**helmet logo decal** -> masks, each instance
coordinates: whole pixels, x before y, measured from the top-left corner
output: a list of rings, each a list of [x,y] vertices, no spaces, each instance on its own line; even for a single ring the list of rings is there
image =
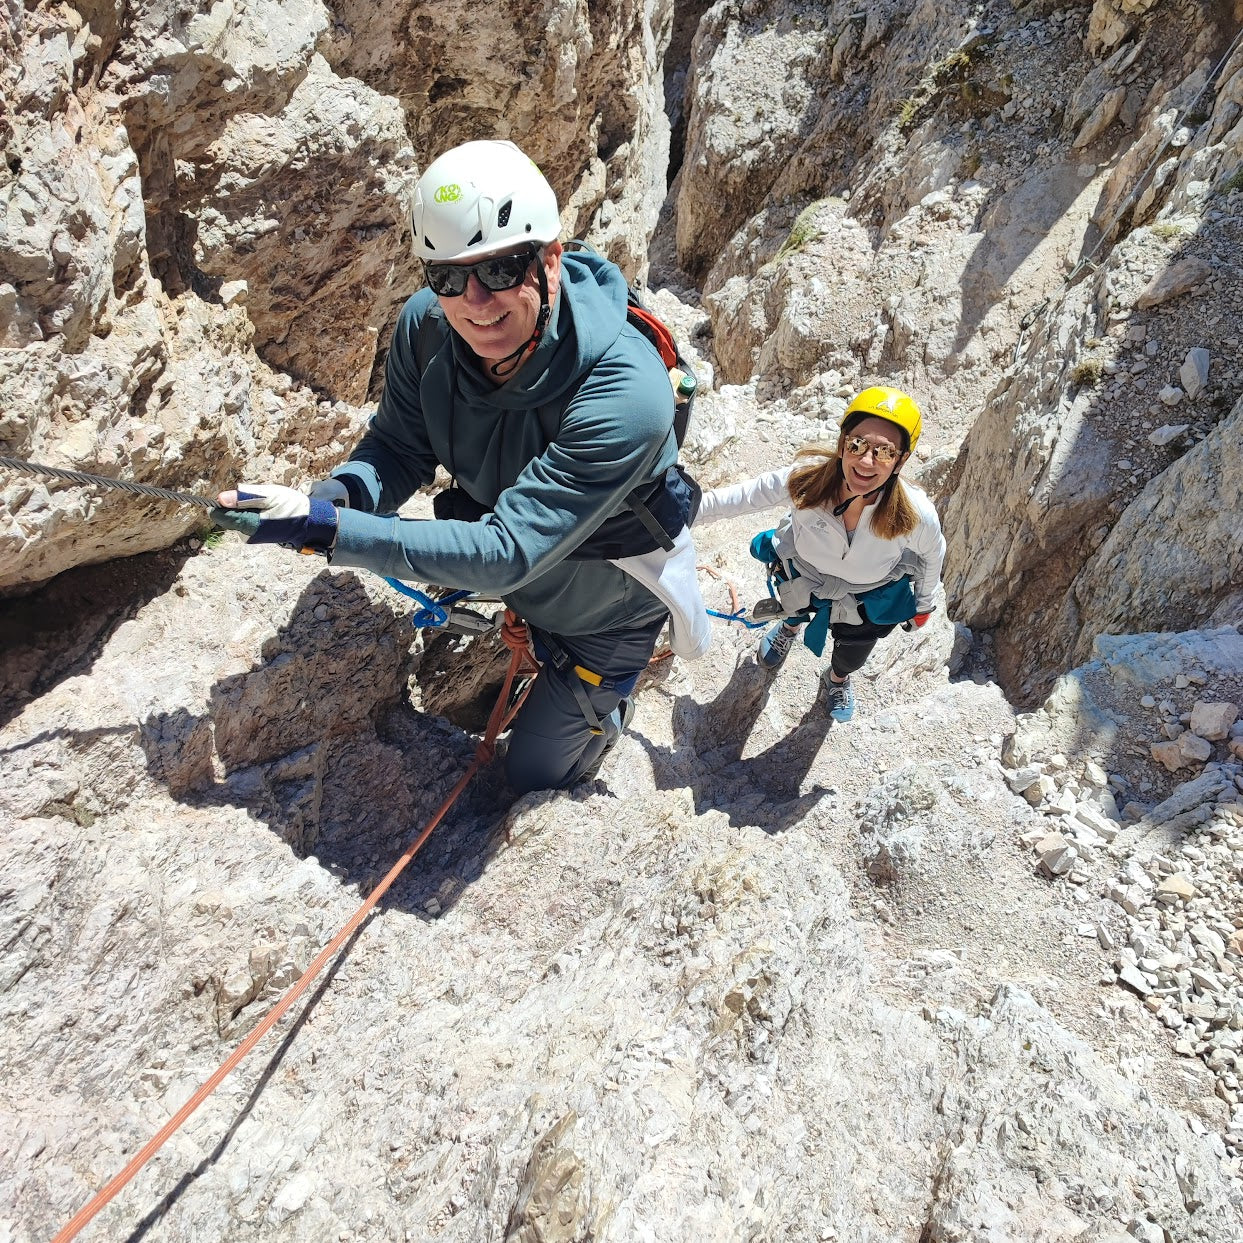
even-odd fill
[[[890,394],[885,400],[879,402],[877,408],[893,413],[896,408],[898,401],[898,394]]]
[[[434,200],[438,203],[448,203],[458,201],[462,196],[462,192],[460,186],[454,182],[449,184],[442,185],[437,188],[434,194]]]

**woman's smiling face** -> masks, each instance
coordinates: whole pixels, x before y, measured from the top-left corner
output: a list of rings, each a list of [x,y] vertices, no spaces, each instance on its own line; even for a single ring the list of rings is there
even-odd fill
[[[882,486],[898,468],[904,459],[902,429],[880,417],[870,416],[854,424],[839,436],[839,453],[847,489],[854,495],[866,494]],[[866,442],[866,449],[862,454],[850,453],[846,447],[849,442]],[[895,454],[889,462],[879,462],[877,451],[887,456],[886,449],[891,449]]]

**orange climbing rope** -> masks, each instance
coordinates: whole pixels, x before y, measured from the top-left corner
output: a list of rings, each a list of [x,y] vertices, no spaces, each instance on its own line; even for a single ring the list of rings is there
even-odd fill
[[[506,677],[473,760],[439,809],[351,918],[313,960],[299,979],[236,1049],[135,1156],[132,1160],[64,1226],[51,1243],[68,1243],[121,1191],[124,1187],[291,1007],[331,958],[350,937],[406,867],[477,772],[493,758],[496,739],[520,708],[531,685],[529,680],[510,704],[515,682],[533,678],[539,671],[526,627],[511,610],[506,610],[500,637],[512,654]]]

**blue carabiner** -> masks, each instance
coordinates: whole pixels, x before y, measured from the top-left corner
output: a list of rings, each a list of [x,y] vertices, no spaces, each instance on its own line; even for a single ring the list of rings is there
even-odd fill
[[[459,590],[449,593],[437,601],[422,592],[395,578],[384,576],[385,580],[393,589],[417,602],[422,607],[411,615],[411,624],[418,628],[441,628],[448,622],[449,614],[447,607],[471,595],[469,591]]]

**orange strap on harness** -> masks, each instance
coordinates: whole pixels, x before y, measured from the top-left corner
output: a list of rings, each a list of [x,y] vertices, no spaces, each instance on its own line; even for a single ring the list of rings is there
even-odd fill
[[[501,636],[512,655],[509,670],[473,760],[437,812],[349,920],[311,962],[305,972],[237,1048],[116,1176],[100,1191],[58,1232],[51,1243],[69,1243],[122,1189],[235,1068],[311,984],[315,977],[354,933],[412,859],[475,775],[494,756],[496,739],[518,711],[531,685],[528,681],[510,705],[515,682],[539,673],[526,627],[511,610],[506,610]]]

